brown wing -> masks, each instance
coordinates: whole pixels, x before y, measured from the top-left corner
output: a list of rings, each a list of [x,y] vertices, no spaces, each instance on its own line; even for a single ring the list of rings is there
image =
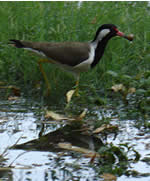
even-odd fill
[[[74,66],[78,64],[87,59],[89,55],[90,49],[89,43],[71,42],[63,42],[55,43],[37,42],[31,42],[21,41],[21,42],[26,48],[30,48],[39,52],[41,52],[45,54],[48,58],[53,60],[59,63],[69,65]]]

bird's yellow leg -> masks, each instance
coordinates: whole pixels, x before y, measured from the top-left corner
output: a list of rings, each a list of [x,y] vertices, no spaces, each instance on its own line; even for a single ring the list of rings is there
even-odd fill
[[[45,72],[43,68],[42,63],[54,63],[50,60],[46,59],[41,59],[39,61],[38,60],[39,68],[41,72],[46,83],[47,89],[48,89],[47,92],[49,95],[50,89],[51,87]]]

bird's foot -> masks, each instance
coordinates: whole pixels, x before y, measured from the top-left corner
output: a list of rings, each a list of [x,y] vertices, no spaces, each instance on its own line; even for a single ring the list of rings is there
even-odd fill
[[[77,97],[81,96],[80,95],[78,87],[75,89],[75,91],[74,95]]]

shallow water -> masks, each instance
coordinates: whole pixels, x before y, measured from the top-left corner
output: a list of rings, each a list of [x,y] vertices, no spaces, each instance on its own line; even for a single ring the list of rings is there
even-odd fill
[[[0,154],[3,155],[4,160],[0,162],[2,168],[6,169],[0,169],[0,179],[3,180],[26,181],[40,181],[53,180],[57,181],[72,180],[72,177],[74,180],[87,181],[94,181],[103,180],[102,178],[98,177],[96,171],[93,166],[89,165],[90,159],[84,157],[80,154],[74,154],[71,152],[67,151],[62,154],[56,152],[46,151],[38,151],[18,149],[10,149],[8,148],[16,144],[22,144],[34,139],[37,139],[41,130],[43,118],[43,112],[40,106],[37,102],[31,101],[26,100],[21,98],[15,101],[11,101],[5,100],[0,102]],[[111,134],[107,138],[107,142],[116,145],[123,144],[127,144],[136,150],[141,156],[139,161],[130,164],[129,170],[134,170],[142,174],[149,174],[150,170],[150,163],[142,161],[146,157],[150,158],[150,133],[142,128],[136,128],[136,120],[124,120],[120,121],[114,118],[115,119],[111,121],[115,124],[119,125],[119,132],[115,139]],[[146,176],[134,177],[132,176],[128,177],[123,175],[117,178],[118,181],[146,181],[150,180],[150,176]],[[106,117],[110,117],[113,113],[112,109],[103,111],[103,113],[96,110],[95,112],[101,120],[101,114]],[[57,124],[47,124],[45,133],[51,132],[55,130],[61,126]],[[133,157],[132,151],[128,157]]]

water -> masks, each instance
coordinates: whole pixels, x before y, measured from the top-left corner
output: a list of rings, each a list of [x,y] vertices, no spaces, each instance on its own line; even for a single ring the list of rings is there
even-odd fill
[[[1,180],[26,181],[49,181],[53,180],[58,181],[70,180],[91,181],[99,181],[103,179],[98,176],[95,168],[96,164],[93,167],[90,163],[90,158],[85,158],[82,154],[65,151],[53,152],[50,150],[44,151],[40,150],[36,151],[32,149],[31,150],[19,149],[8,149],[13,145],[25,143],[31,140],[38,138],[42,127],[43,116],[44,112],[40,105],[36,102],[23,99],[24,98],[20,98],[15,101],[11,101],[5,100],[0,102],[0,153],[2,156],[0,163],[0,176]],[[130,164],[129,170],[134,170],[140,173],[140,175],[145,174],[149,174],[150,170],[150,163],[142,161],[146,157],[150,158],[150,133],[141,127],[142,128],[137,128],[135,124],[136,120],[126,120],[120,121],[119,119],[113,118],[112,123],[119,125],[119,133],[115,139],[110,133],[107,138],[106,142],[111,143],[117,146],[121,143],[126,144],[131,147],[135,149],[141,156],[139,161]],[[128,176],[123,175],[117,178],[118,181],[146,181],[150,180],[150,176],[142,176],[138,177]],[[95,112],[101,120],[102,115],[110,118],[114,112],[111,110],[107,110],[103,111],[103,113],[96,110]],[[61,126],[57,124],[47,124],[45,133],[51,132],[58,129]],[[128,157],[133,157],[133,153],[132,150]],[[97,165],[98,168],[101,165]],[[97,164],[98,162],[95,160]]]

